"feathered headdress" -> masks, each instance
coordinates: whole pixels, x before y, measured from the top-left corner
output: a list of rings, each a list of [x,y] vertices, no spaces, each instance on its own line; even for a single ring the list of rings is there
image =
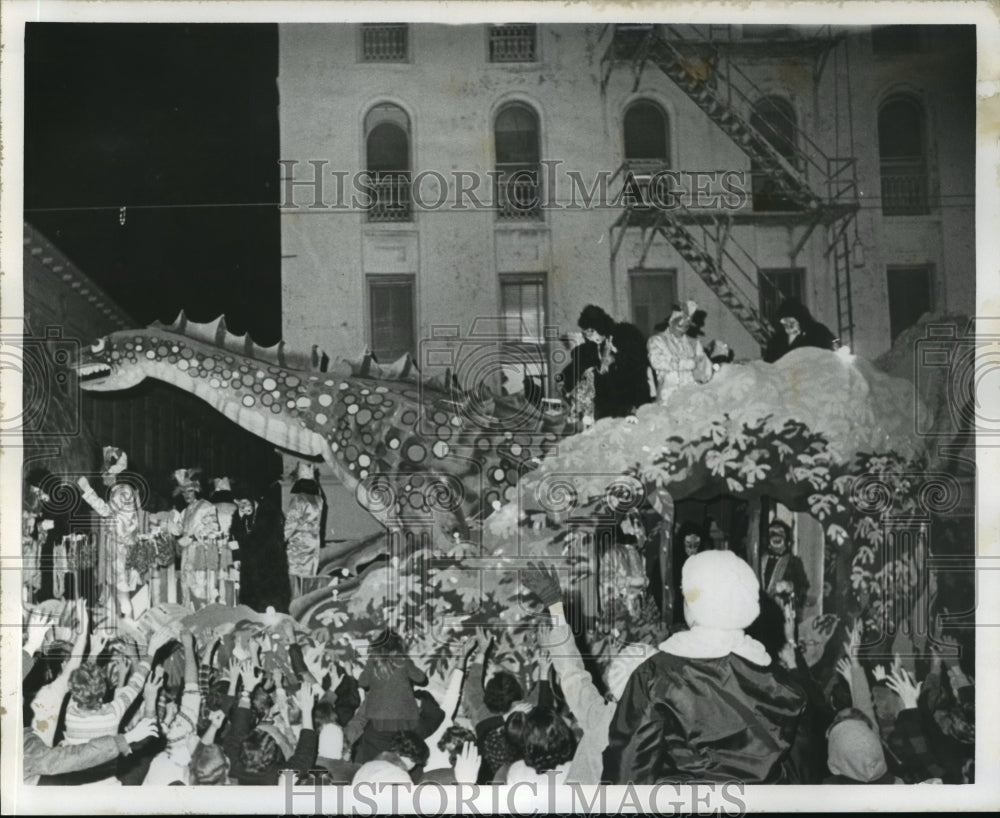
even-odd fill
[[[172,494],[176,495],[188,489],[192,489],[200,493],[201,487],[199,477],[201,470],[200,468],[183,468],[173,471],[173,478],[176,484],[177,484]]]
[[[104,472],[108,474],[115,475],[119,474],[127,468],[128,462],[126,453],[119,448],[112,446],[106,446],[102,449]]]

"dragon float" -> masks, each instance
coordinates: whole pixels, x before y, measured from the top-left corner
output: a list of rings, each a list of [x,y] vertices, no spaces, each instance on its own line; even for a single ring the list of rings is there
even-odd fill
[[[743,498],[776,497],[794,510],[807,512],[824,525],[826,570],[824,602],[866,611],[871,628],[914,590],[895,580],[901,565],[883,556],[885,516],[948,512],[944,507],[926,508],[927,482],[925,450],[909,422],[919,401],[910,380],[889,375],[864,360],[816,349],[796,350],[773,365],[759,361],[727,366],[707,384],[677,389],[667,404],[642,407],[634,424],[606,418],[582,434],[566,435],[565,416],[548,414],[516,397],[498,398],[480,390],[462,391],[452,377],[425,379],[407,356],[387,367],[343,359],[325,371],[316,349],[298,354],[281,343],[267,349],[226,331],[224,319],[201,325],[181,317],[175,323],[113,333],[83,350],[77,367],[83,389],[109,391],[131,388],[145,378],[158,378],[196,395],[243,428],[298,456],[323,459],[368,512],[387,528],[390,560],[354,580],[350,594],[321,589],[294,601],[292,613],[306,629],[355,634],[391,621],[406,626],[432,671],[448,667],[441,648],[472,623],[495,622],[523,666],[533,663],[537,607],[522,592],[516,572],[534,559],[564,567],[568,590],[584,588],[593,575],[595,531],[638,509],[654,509],[669,533],[674,500],[709,491]],[[653,641],[649,616],[623,628],[628,639]]]

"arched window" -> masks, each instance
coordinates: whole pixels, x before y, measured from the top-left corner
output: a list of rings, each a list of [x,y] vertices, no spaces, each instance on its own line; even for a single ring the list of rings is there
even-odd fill
[[[751,112],[750,123],[753,129],[767,140],[772,147],[794,167],[798,167],[796,135],[797,131],[796,114],[790,102],[781,97],[767,96],[758,101]],[[754,210],[764,212],[784,212],[798,209],[796,203],[785,195],[781,185],[760,161],[753,157],[751,163],[753,206]]]
[[[668,121],[667,115],[659,105],[646,99],[634,103],[626,110],[624,118],[624,138],[625,160],[634,170],[648,170],[652,172],[669,166],[670,159]]]
[[[521,103],[512,103],[502,108],[497,115],[494,126],[497,180],[497,196],[498,218],[508,220],[541,218],[540,151],[540,136],[537,114],[529,107]]]
[[[928,176],[925,113],[919,100],[909,95],[900,94],[889,97],[880,107],[878,115],[878,135],[882,198],[882,211],[884,215],[918,215],[929,213]]]
[[[408,115],[398,106],[390,104],[380,104],[370,110],[365,119],[366,147],[366,166],[375,192],[374,199],[368,210],[368,221],[410,221],[412,217],[410,186],[410,129]]]

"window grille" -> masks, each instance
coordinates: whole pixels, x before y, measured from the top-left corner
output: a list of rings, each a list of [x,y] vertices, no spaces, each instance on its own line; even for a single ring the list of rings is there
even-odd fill
[[[490,27],[489,50],[490,62],[497,63],[532,62],[537,61],[536,38],[537,25],[531,24],[510,24]]]
[[[408,24],[363,24],[362,29],[361,58],[366,62],[406,62],[408,58]]]

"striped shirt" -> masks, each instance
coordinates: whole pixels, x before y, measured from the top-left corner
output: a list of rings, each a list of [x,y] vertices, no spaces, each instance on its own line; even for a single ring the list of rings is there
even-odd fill
[[[101,736],[116,735],[119,730],[119,725],[125,713],[138,696],[149,673],[151,666],[150,659],[143,659],[128,680],[127,684],[117,691],[112,701],[92,710],[81,709],[76,702],[71,700],[66,711],[64,745],[80,744]]]

